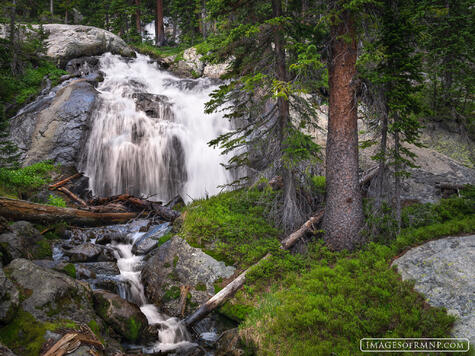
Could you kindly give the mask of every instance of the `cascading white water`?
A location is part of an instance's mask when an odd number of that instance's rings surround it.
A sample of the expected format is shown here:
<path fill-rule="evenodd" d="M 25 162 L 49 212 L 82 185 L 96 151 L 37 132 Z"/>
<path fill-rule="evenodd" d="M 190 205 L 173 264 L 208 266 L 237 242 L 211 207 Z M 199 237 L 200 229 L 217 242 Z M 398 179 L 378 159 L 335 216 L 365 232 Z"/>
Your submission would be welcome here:
<path fill-rule="evenodd" d="M 127 282 L 128 286 L 128 291 L 130 294 L 128 299 L 138 305 L 143 313 L 146 317 L 149 325 L 159 325 L 158 338 L 158 342 L 151 347 L 145 350 L 147 353 L 162 352 L 184 348 L 194 345 L 191 341 L 191 337 L 183 324 L 179 319 L 172 317 L 170 318 L 160 313 L 155 305 L 147 303 L 142 282 L 140 278 L 141 270 L 140 268 L 143 256 L 133 254 L 132 250 L 134 243 L 146 233 L 142 232 L 136 232 L 130 235 L 130 241 L 126 243 L 114 243 L 115 254 L 122 281 Z"/>
<path fill-rule="evenodd" d="M 179 194 L 187 201 L 218 193 L 221 185 L 231 182 L 233 176 L 221 164 L 226 163 L 228 157 L 221 155 L 220 151 L 208 146 L 208 142 L 231 129 L 231 124 L 222 117 L 222 113 L 208 115 L 204 114 L 204 105 L 209 99 L 209 94 L 218 87 L 207 79 L 180 79 L 165 71 L 160 70 L 149 57 L 138 54 L 136 59 L 126 60 L 113 54 L 104 54 L 100 60 L 100 68 L 105 74 L 105 80 L 98 86 L 101 102 L 92 117 L 92 128 L 83 157 L 81 168 L 90 179 L 90 188 L 96 196 L 107 196 L 124 193 L 152 197 L 156 200 L 167 201 Z M 152 114 L 138 102 L 144 98 L 153 105 Z"/>

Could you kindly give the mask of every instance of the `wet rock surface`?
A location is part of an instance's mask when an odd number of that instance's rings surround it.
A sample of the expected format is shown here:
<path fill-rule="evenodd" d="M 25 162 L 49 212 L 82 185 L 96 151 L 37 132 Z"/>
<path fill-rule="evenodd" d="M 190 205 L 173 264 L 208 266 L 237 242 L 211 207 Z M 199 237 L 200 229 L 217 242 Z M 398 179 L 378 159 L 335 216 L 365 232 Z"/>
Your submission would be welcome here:
<path fill-rule="evenodd" d="M 68 256 L 71 262 L 102 262 L 113 261 L 115 260 L 113 250 L 110 248 L 92 243 L 91 242 L 87 242 L 80 245 L 71 248 L 64 251 L 65 255 Z"/>
<path fill-rule="evenodd" d="M 171 104 L 166 96 L 162 95 L 153 94 L 147 93 L 135 93 L 131 96 L 135 99 L 137 110 L 144 111 L 147 116 L 151 118 L 156 118 L 173 119 L 174 115 L 171 109 Z"/>
<path fill-rule="evenodd" d="M 428 242 L 420 246 L 413 248 L 397 259 L 393 263 L 404 280 L 414 280 L 416 290 L 424 295 L 428 303 L 433 306 L 446 308 L 449 313 L 457 317 L 452 333 L 453 337 L 465 337 L 470 339 L 471 343 L 475 343 L 475 235 L 470 236 L 450 237 Z"/>
<path fill-rule="evenodd" d="M 2 268 L 0 266 L 0 324 L 6 324 L 12 320 L 16 312 L 20 302 L 20 295 L 18 290 L 14 284 L 7 278 Z M 0 349 L 0 355 L 2 355 L 1 352 L 1 346 Z"/>
<path fill-rule="evenodd" d="M 145 289 L 145 294 L 150 301 L 159 305 L 168 314 L 174 316 L 180 316 L 180 311 L 179 298 L 181 286 L 190 286 L 191 302 L 198 304 L 205 302 L 211 295 L 214 295 L 214 282 L 221 278 L 224 279 L 231 277 L 235 271 L 234 267 L 226 266 L 223 262 L 219 262 L 199 249 L 191 247 L 187 242 L 178 236 L 174 237 L 159 247 L 151 258 L 147 262 L 142 272 L 142 279 Z"/>
<path fill-rule="evenodd" d="M 84 283 L 76 280 L 62 273 L 41 267 L 26 259 L 15 259 L 4 269 L 9 277 L 20 289 L 23 294 L 24 299 L 21 304 L 22 308 L 34 316 L 37 320 L 44 321 L 54 320 L 59 317 L 61 318 L 87 323 L 95 319 L 95 314 L 92 308 L 91 303 L 92 298 L 90 288 Z"/>
<path fill-rule="evenodd" d="M 79 155 L 87 137 L 90 116 L 95 106 L 98 94 L 93 85 L 84 79 L 66 81 L 48 95 L 20 111 L 18 115 L 10 120 L 10 139 L 19 149 L 20 157 L 23 164 L 28 165 L 49 159 L 67 166 L 77 166 Z"/>
<path fill-rule="evenodd" d="M 9 232 L 6 232 L 0 235 L 0 250 L 2 258 L 2 263 L 7 264 L 12 260 L 18 258 L 27 258 L 36 255 L 40 252 L 41 246 L 38 246 L 38 242 L 42 240 L 40 232 L 35 229 L 31 223 L 24 221 L 18 221 L 9 226 Z"/>
<path fill-rule="evenodd" d="M 95 290 L 94 295 L 95 309 L 99 316 L 119 334 L 124 338 L 130 342 L 143 341 L 149 341 L 155 336 L 148 333 L 148 325 L 146 317 L 136 305 L 131 303 L 115 294 L 102 290 Z"/>

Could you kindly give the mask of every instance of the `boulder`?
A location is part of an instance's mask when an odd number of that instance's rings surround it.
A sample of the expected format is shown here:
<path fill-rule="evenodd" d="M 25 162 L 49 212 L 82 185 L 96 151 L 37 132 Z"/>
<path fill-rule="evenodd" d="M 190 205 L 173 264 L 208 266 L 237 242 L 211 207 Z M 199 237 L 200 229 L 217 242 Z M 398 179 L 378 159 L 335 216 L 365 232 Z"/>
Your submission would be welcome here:
<path fill-rule="evenodd" d="M 240 341 L 239 332 L 238 328 L 234 328 L 226 331 L 221 334 L 217 342 L 216 347 L 216 351 L 215 356 L 239 356 L 244 354 L 244 350 L 239 348 Z"/>
<path fill-rule="evenodd" d="M 151 336 L 148 330 L 148 323 L 146 317 L 136 305 L 131 303 L 115 294 L 102 290 L 94 290 L 94 303 L 95 309 L 99 316 L 119 334 L 125 339 L 131 342 L 136 342 L 140 340 L 150 340 Z M 153 337 L 157 338 L 158 334 L 153 335 Z"/>
<path fill-rule="evenodd" d="M 449 314 L 455 315 L 457 319 L 452 330 L 452 337 L 467 337 L 473 345 L 475 341 L 475 307 L 474 303 L 475 279 L 475 235 L 469 236 L 449 237 L 428 242 L 420 246 L 411 249 L 402 256 L 396 259 L 393 264 L 401 275 L 403 280 L 415 280 L 415 289 L 426 297 L 426 301 L 433 306 L 446 308 Z"/>
<path fill-rule="evenodd" d="M 98 94 L 93 85 L 84 79 L 67 81 L 52 90 L 51 94 L 38 98 L 35 102 L 21 110 L 18 115 L 10 120 L 10 133 L 9 138 L 18 148 L 23 165 L 28 165 L 49 159 L 66 166 L 74 166 L 78 163 L 81 150 L 85 144 L 90 123 L 90 116 L 95 106 Z"/>
<path fill-rule="evenodd" d="M 39 256 L 43 254 L 41 249 L 48 249 L 49 245 L 31 223 L 24 221 L 18 221 L 9 226 L 10 232 L 6 232 L 0 235 L 0 250 L 3 262 L 6 264 L 12 260 L 18 258 L 28 258 L 34 256 Z"/>
<path fill-rule="evenodd" d="M 170 223 L 163 223 L 165 224 L 158 225 L 150 228 L 148 232 L 134 242 L 134 244 L 132 248 L 132 252 L 137 255 L 144 255 L 148 253 L 152 250 L 157 247 L 158 241 L 159 239 L 171 230 Z"/>
<path fill-rule="evenodd" d="M 207 64 L 204 68 L 203 72 L 203 76 L 206 77 L 214 79 L 219 79 L 229 71 L 229 63 L 220 63 L 216 64 Z"/>
<path fill-rule="evenodd" d="M 191 247 L 187 242 L 178 236 L 173 237 L 158 248 L 152 257 L 148 259 L 142 271 L 142 280 L 144 285 L 145 293 L 149 301 L 158 305 L 168 314 L 174 316 L 179 316 L 181 311 L 179 303 L 180 289 L 181 286 L 190 286 L 191 303 L 200 304 L 208 300 L 210 296 L 214 295 L 214 283 L 219 279 L 231 278 L 236 268 L 230 266 L 226 266 L 223 262 L 219 262 L 199 249 Z"/>
<path fill-rule="evenodd" d="M 14 284 L 7 278 L 2 268 L 0 268 L 0 325 L 5 324 L 12 320 L 18 308 L 20 301 L 20 295 L 18 290 Z M 1 352 L 1 346 L 0 349 L 0 355 L 2 355 Z"/>
<path fill-rule="evenodd" d="M 118 36 L 106 30 L 90 26 L 58 24 L 45 24 L 43 27 L 47 35 L 46 45 L 47 49 L 46 55 L 64 65 L 69 59 L 87 56 L 96 56 L 108 52 L 128 57 L 131 57 L 135 55 L 134 51 Z"/>
<path fill-rule="evenodd" d="M 77 322 L 88 323 L 92 320 L 97 319 L 92 306 L 92 292 L 88 285 L 82 282 L 76 280 L 62 273 L 41 267 L 26 259 L 15 259 L 5 268 L 5 272 L 9 277 L 18 287 L 22 296 L 21 306 L 23 310 L 31 314 L 36 319 L 41 322 L 62 319 L 71 320 Z"/>
<path fill-rule="evenodd" d="M 80 245 L 72 247 L 72 248 L 64 251 L 64 254 L 69 257 L 71 262 L 102 262 L 115 261 L 113 249 L 104 246 L 93 244 L 95 243 L 87 242 Z"/>
<path fill-rule="evenodd" d="M 137 110 L 145 112 L 146 115 L 151 118 L 158 118 L 173 121 L 174 115 L 171 109 L 172 104 L 169 101 L 168 97 L 161 95 L 146 93 L 135 93 L 131 96 L 135 99 Z"/>

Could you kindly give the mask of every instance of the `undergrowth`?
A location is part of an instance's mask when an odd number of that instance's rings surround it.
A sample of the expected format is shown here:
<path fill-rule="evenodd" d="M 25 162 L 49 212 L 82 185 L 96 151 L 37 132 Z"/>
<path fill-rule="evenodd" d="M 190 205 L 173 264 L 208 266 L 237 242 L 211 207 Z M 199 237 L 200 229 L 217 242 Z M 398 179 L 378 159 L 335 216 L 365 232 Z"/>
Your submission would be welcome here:
<path fill-rule="evenodd" d="M 4 191 L 14 195 L 17 195 L 22 192 L 30 192 L 38 189 L 50 181 L 49 174 L 57 167 L 50 161 L 44 161 L 29 166 L 17 169 L 5 168 L 0 168 L 0 185 Z"/>
<path fill-rule="evenodd" d="M 430 307 L 421 295 L 414 291 L 412 282 L 402 282 L 398 273 L 390 267 L 391 261 L 407 249 L 439 237 L 475 232 L 475 222 L 473 192 L 465 190 L 463 198 L 445 199 L 436 204 L 418 204 L 405 208 L 403 212 L 403 229 L 399 235 L 391 230 L 392 238 L 374 239 L 358 251 L 333 252 L 327 249 L 321 240 L 309 243 L 305 255 L 279 250 L 278 233 L 265 219 L 266 205 L 273 193 L 268 191 L 261 192 L 251 189 L 224 193 L 208 199 L 197 201 L 187 207 L 180 234 L 191 243 L 202 247 L 212 254 L 243 269 L 253 264 L 269 251 L 273 255 L 248 273 L 244 287 L 228 302 L 219 309 L 221 313 L 240 323 L 240 335 L 249 351 L 262 355 L 359 355 L 359 340 L 363 337 L 448 337 L 455 319 L 443 309 Z M 324 183 L 318 180 L 316 186 L 323 187 Z M 382 223 L 375 220 L 374 224 Z"/>
<path fill-rule="evenodd" d="M 256 189 L 244 190 L 226 192 L 207 199 L 195 201 L 186 208 L 186 217 L 181 228 L 180 234 L 193 246 L 203 248 L 205 252 L 218 259 L 241 268 L 245 268 L 256 262 L 270 250 L 278 248 L 280 244 L 278 238 L 280 232 L 269 224 L 264 215 L 268 201 L 270 202 L 274 193 L 270 190 L 259 191 Z"/>

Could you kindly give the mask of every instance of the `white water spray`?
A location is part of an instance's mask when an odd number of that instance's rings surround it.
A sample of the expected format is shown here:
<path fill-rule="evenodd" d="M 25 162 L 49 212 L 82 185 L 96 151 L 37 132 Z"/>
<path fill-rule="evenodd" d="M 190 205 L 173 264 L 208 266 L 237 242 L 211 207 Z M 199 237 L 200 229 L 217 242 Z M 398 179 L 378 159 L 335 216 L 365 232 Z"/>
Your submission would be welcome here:
<path fill-rule="evenodd" d="M 218 149 L 210 148 L 207 143 L 221 134 L 231 130 L 231 124 L 222 117 L 222 113 L 208 115 L 204 114 L 204 105 L 209 99 L 209 94 L 218 87 L 207 79 L 180 79 L 165 71 L 159 70 L 149 57 L 138 54 L 136 59 L 124 60 L 119 56 L 106 54 L 101 57 L 101 69 L 105 74 L 105 79 L 99 86 L 101 103 L 92 116 L 92 128 L 86 148 L 81 168 L 90 179 L 90 187 L 94 195 L 107 196 L 125 193 L 146 196 L 153 196 L 155 200 L 167 201 L 179 194 L 187 201 L 218 193 L 221 185 L 232 182 L 232 175 L 221 164 L 226 163 L 229 157 L 223 156 Z M 158 107 L 154 117 L 136 108 L 137 95 L 144 95 Z"/>

